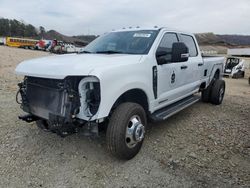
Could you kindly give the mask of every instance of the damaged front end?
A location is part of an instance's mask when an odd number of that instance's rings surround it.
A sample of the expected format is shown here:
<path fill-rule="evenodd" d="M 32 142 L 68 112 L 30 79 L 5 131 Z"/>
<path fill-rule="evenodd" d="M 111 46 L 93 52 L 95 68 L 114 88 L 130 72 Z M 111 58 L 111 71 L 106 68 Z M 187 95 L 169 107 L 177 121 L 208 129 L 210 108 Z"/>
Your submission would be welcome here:
<path fill-rule="evenodd" d="M 100 88 L 99 83 L 92 89 L 98 92 L 89 91 L 87 87 L 84 91 L 79 91 L 79 85 L 85 77 L 75 76 L 67 77 L 64 79 L 54 79 L 42 78 L 26 76 L 23 82 L 18 84 L 19 88 L 17 99 L 19 94 L 22 96 L 20 101 L 16 100 L 20 103 L 22 110 L 28 113 L 28 114 L 24 116 L 19 116 L 19 118 L 27 122 L 38 121 L 43 124 L 44 129 L 51 130 L 49 131 L 55 132 L 62 136 L 65 136 L 71 133 L 77 132 L 78 128 L 82 127 L 85 124 L 94 116 L 93 112 L 96 113 L 100 103 L 100 94 L 95 94 L 101 92 L 97 89 Z M 83 108 L 85 113 L 86 118 L 77 118 L 79 116 L 81 117 L 80 112 L 83 112 Z"/>

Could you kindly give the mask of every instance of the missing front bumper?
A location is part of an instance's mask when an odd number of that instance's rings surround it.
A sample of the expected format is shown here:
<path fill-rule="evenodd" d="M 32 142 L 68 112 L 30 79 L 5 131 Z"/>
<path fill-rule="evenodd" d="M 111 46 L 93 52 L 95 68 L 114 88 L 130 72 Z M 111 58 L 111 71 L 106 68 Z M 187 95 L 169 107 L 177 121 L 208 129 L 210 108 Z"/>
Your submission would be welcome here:
<path fill-rule="evenodd" d="M 76 114 L 79 112 L 80 102 L 80 97 L 78 93 L 77 87 L 79 82 L 81 78 L 77 77 L 71 78 L 66 78 L 62 80 L 42 78 L 29 77 L 25 77 L 24 82 L 19 85 L 20 89 L 19 90 L 22 100 L 21 104 L 21 108 L 31 116 L 46 120 L 47 120 L 53 123 L 58 124 L 72 123 L 75 119 Z M 30 121 L 31 118 L 23 118 L 21 119 Z"/>

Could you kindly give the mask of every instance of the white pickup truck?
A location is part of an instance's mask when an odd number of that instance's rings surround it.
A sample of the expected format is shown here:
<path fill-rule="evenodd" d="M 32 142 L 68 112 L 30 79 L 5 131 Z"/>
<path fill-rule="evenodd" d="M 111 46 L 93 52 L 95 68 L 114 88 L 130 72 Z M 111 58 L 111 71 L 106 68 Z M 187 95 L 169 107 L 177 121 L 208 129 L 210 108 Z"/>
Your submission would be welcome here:
<path fill-rule="evenodd" d="M 217 105 L 221 104 L 225 93 L 225 83 L 222 79 L 224 57 L 218 57 L 202 58 L 196 39 L 193 34 L 166 28 L 138 28 L 134 29 L 125 29 L 111 32 L 101 36 L 89 44 L 81 53 L 75 54 L 45 57 L 21 62 L 16 69 L 16 73 L 24 76 L 23 82 L 19 83 L 19 88 L 17 99 L 23 110 L 28 114 L 18 117 L 28 122 L 36 121 L 37 125 L 42 128 L 57 133 L 63 137 L 82 128 L 90 133 L 96 133 L 98 129 L 106 126 L 107 147 L 112 154 L 121 159 L 131 159 L 139 152 L 146 132 L 147 120 L 160 121 L 164 120 L 176 113 L 200 100 Z M 201 95 L 196 94 L 201 91 Z"/>

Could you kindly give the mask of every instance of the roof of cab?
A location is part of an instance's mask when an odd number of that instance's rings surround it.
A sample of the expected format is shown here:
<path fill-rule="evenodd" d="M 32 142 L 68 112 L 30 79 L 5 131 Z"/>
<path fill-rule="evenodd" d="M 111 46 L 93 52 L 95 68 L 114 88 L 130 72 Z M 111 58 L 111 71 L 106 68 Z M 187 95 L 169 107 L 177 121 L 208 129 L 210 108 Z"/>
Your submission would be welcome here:
<path fill-rule="evenodd" d="M 133 31 L 148 30 L 166 30 L 174 32 L 182 33 L 191 34 L 191 33 L 185 31 L 181 31 L 177 29 L 166 27 L 159 27 L 156 26 L 152 27 L 132 27 L 124 28 L 110 31 L 112 32 L 116 32 L 129 31 Z"/>

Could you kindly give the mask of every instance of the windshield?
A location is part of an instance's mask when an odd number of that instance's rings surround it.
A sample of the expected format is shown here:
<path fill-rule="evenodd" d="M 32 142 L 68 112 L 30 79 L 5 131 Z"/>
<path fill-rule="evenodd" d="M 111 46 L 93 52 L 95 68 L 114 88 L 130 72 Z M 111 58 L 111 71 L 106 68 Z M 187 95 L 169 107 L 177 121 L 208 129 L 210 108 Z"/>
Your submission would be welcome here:
<path fill-rule="evenodd" d="M 228 58 L 226 64 L 225 68 L 228 69 L 232 69 L 234 67 L 239 64 L 239 59 L 235 58 Z"/>
<path fill-rule="evenodd" d="M 113 53 L 132 54 L 147 54 L 149 51 L 159 31 L 155 30 L 140 30 L 138 31 L 128 31 L 112 32 L 102 35 L 85 47 L 83 52 L 88 53 L 105 53 L 109 54 Z"/>

